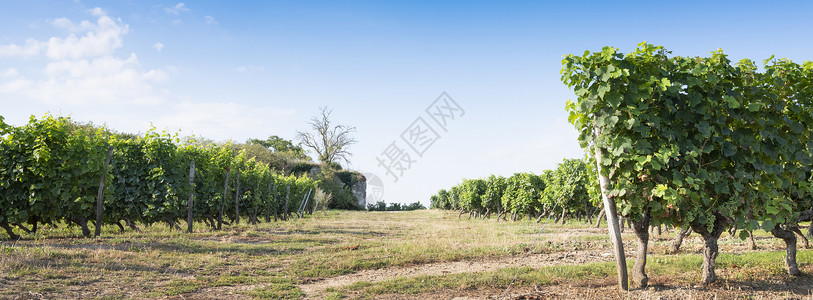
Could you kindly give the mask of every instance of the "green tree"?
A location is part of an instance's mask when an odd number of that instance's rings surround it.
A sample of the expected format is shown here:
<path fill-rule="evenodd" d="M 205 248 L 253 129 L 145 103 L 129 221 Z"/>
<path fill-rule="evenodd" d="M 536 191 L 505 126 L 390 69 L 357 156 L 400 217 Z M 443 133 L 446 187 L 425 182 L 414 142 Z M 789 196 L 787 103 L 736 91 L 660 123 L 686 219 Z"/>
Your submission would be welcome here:
<path fill-rule="evenodd" d="M 295 145 L 292 141 L 284 139 L 275 135 L 273 135 L 264 140 L 256 139 L 250 139 L 249 142 L 253 144 L 257 144 L 262 146 L 270 150 L 274 153 L 278 153 L 290 158 L 300 160 L 310 161 L 311 159 L 305 152 L 303 148 L 299 145 Z"/>

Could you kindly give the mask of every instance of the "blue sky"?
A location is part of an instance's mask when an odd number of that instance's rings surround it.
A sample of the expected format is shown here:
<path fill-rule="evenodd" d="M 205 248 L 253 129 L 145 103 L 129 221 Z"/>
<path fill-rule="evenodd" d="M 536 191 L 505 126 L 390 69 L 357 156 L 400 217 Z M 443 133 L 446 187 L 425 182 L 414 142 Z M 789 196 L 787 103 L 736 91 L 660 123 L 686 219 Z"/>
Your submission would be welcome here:
<path fill-rule="evenodd" d="M 151 123 L 160 128 L 222 140 L 241 140 L 278 135 L 293 140 L 296 131 L 306 129 L 306 121 L 325 105 L 332 107 L 334 120 L 358 127 L 350 168 L 382 177 L 386 202 L 427 202 L 430 195 L 463 179 L 551 169 L 564 158 L 582 157 L 574 129 L 566 122 L 565 100 L 574 96 L 558 79 L 562 55 L 611 45 L 628 51 L 641 41 L 664 45 L 676 55 L 691 56 L 703 55 L 722 47 L 733 59 L 750 58 L 760 61 L 774 54 L 801 62 L 813 58 L 812 4 L 805 2 L 773 2 L 769 5 L 750 1 L 657 3 L 652 1 L 615 3 L 584 1 L 576 3 L 465 1 L 355 1 L 349 2 L 259 1 L 0 1 L 0 114 L 13 124 L 23 124 L 30 115 L 60 114 L 130 132 L 144 132 Z M 438 133 L 439 139 L 421 156 L 412 153 L 413 164 L 395 182 L 375 160 L 420 116 L 433 125 L 424 110 L 444 91 L 466 111 Z"/>

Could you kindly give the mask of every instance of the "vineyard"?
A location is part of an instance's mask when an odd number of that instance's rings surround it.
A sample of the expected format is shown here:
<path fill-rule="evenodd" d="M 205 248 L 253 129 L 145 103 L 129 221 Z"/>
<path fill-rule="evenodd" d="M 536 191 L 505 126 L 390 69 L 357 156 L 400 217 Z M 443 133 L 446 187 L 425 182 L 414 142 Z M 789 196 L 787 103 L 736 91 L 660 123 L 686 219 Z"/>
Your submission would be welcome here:
<path fill-rule="evenodd" d="M 325 208 L 358 209 L 349 187 L 363 179 L 351 171 L 340 171 L 337 155 L 350 154 L 324 146 L 323 177 L 316 177 L 313 163 L 279 169 L 252 150 L 149 130 L 139 135 L 121 133 L 48 115 L 21 126 L 7 125 L 0 116 L 0 228 L 0 297 L 19 299 L 69 298 L 276 299 L 374 298 L 391 299 L 508 298 L 512 299 L 581 298 L 675 299 L 690 298 L 796 298 L 813 296 L 813 252 L 809 251 L 813 227 L 813 62 L 798 64 L 788 59 L 767 58 L 761 65 L 745 58 L 734 64 L 721 49 L 706 57 L 677 57 L 663 47 L 643 43 L 628 54 L 611 47 L 563 57 L 560 80 L 575 93 L 576 99 L 565 103 L 569 122 L 577 129 L 585 158 L 562 160 L 554 169 L 464 180 L 431 196 L 429 211 L 422 204 L 370 203 L 365 212 Z M 304 150 L 289 142 L 284 148 L 304 156 Z M 259 143 L 288 142 L 275 136 Z M 345 146 L 355 143 L 355 138 L 345 136 Z M 327 194 L 325 185 L 342 193 Z M 330 113 L 323 107 L 324 121 Z"/>
<path fill-rule="evenodd" d="M 546 216 L 564 221 L 567 216 L 589 220 L 602 205 L 610 223 L 610 234 L 615 246 L 620 288 L 627 289 L 626 261 L 619 233 L 624 220 L 631 222 L 638 242 L 632 283 L 641 288 L 648 285 L 646 266 L 650 228 L 662 226 L 684 228 L 674 241 L 678 249 L 684 235 L 694 231 L 704 238 L 703 284 L 716 282 L 715 260 L 718 255 L 718 239 L 726 229 L 744 239 L 753 238 L 753 231 L 761 229 L 784 241 L 786 247 L 785 270 L 791 275 L 801 274 L 796 261 L 797 235 L 808 245 L 813 225 L 803 234 L 798 224 L 813 219 L 813 135 L 813 61 L 800 65 L 786 59 L 766 59 L 761 72 L 754 62 L 744 59 L 734 65 L 720 49 L 709 57 L 675 57 L 662 47 L 643 43 L 633 52 L 625 55 L 607 46 L 599 52 L 586 51 L 582 56 L 568 55 L 563 59 L 562 80 L 579 96 L 575 102 L 568 101 L 569 121 L 579 130 L 581 146 L 591 154 L 584 160 L 570 159 L 541 174 L 519 173 L 507 178 L 492 175 L 485 179 L 466 180 L 448 190 L 442 190 L 430 198 L 433 207 L 486 218 L 495 211 L 498 220 L 517 220 L 526 215 L 539 221 Z M 620 226 L 615 215 L 623 217 Z"/>
<path fill-rule="evenodd" d="M 721 50 L 714 51 L 710 57 L 689 57 L 673 56 L 663 47 L 643 43 L 626 55 L 609 46 L 598 52 L 585 51 L 583 55 L 568 55 L 563 59 L 562 81 L 576 93 L 577 101 L 567 103 L 569 121 L 578 129 L 581 146 L 591 151 L 596 162 L 601 192 L 609 220 L 616 217 L 616 208 L 633 222 L 638 244 L 632 282 L 638 286 L 647 287 L 646 264 L 650 225 L 664 225 L 690 228 L 704 239 L 703 283 L 716 282 L 715 261 L 718 255 L 718 240 L 726 228 L 738 229 L 740 237 L 748 237 L 754 230 L 763 229 L 786 243 L 786 271 L 792 275 L 800 275 L 796 260 L 796 246 L 799 221 L 809 219 L 813 204 L 811 180 L 813 145 L 811 126 L 813 122 L 813 61 L 799 65 L 787 59 L 766 59 L 760 69 L 752 60 L 744 59 L 734 65 Z M 627 289 L 626 268 L 616 222 L 611 222 L 610 234 L 616 249 L 620 287 Z"/>
<path fill-rule="evenodd" d="M 434 208 L 459 211 L 459 215 L 466 213 L 471 217 L 489 218 L 493 213 L 498 220 L 518 220 L 527 216 L 540 222 L 544 216 L 553 216 L 556 222 L 563 221 L 567 216 L 592 222 L 593 217 L 601 207 L 599 192 L 594 169 L 590 167 L 585 161 L 577 159 L 566 159 L 553 170 L 547 170 L 538 175 L 530 173 L 517 173 L 507 178 L 493 175 L 487 178 L 466 180 L 448 190 L 444 189 L 431 197 L 430 206 Z"/>
<path fill-rule="evenodd" d="M 289 218 L 312 212 L 316 205 L 317 182 L 306 176 L 284 176 L 256 160 L 245 151 L 235 153 L 226 146 L 200 143 L 194 139 L 181 140 L 166 133 L 161 134 L 152 129 L 143 135 L 113 134 L 103 130 L 77 124 L 67 118 L 46 116 L 41 119 L 32 118 L 27 125 L 16 127 L 0 122 L 0 224 L 11 238 L 20 238 L 15 229 L 34 234 L 42 225 L 56 226 L 63 224 L 79 226 L 86 237 L 92 235 L 88 222 L 94 224 L 97 237 L 103 224 L 117 225 L 123 232 L 126 225 L 138 231 L 138 224 L 149 226 L 160 221 L 177 230 L 181 220 L 186 221 L 190 233 L 194 222 L 202 222 L 212 229 L 220 230 L 223 224 L 239 224 L 241 216 L 251 224 Z"/>

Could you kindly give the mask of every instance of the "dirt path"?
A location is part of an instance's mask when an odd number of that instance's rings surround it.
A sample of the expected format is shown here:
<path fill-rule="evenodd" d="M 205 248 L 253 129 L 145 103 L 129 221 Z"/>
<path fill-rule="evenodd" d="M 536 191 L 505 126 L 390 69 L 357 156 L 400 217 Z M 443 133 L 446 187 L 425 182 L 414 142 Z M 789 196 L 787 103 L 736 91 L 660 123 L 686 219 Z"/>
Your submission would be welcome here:
<path fill-rule="evenodd" d="M 555 265 L 576 264 L 610 261 L 614 259 L 611 253 L 603 249 L 593 249 L 591 250 L 584 250 L 543 254 L 534 254 L 526 256 L 516 256 L 480 259 L 467 261 L 432 263 L 408 267 L 390 268 L 374 270 L 366 270 L 355 273 L 325 279 L 299 286 L 306 295 L 306 299 L 318 299 L 323 298 L 323 294 L 326 289 L 346 286 L 360 281 L 375 282 L 387 280 L 399 277 L 411 277 L 423 275 L 440 275 L 462 273 L 473 273 L 498 270 L 502 268 L 526 266 L 533 268 L 537 268 Z M 631 256 L 631 252 L 626 255 Z"/>

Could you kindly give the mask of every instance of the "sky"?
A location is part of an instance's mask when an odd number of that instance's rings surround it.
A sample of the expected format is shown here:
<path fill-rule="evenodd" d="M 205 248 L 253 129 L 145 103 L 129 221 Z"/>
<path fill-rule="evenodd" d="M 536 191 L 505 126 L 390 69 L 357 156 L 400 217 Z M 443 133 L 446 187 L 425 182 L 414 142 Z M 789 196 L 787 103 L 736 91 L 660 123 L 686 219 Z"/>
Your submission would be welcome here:
<path fill-rule="evenodd" d="M 356 127 L 357 144 L 351 146 L 352 157 L 345 167 L 368 174 L 368 200 L 407 203 L 419 201 L 428 206 L 431 194 L 467 179 L 551 169 L 564 159 L 584 157 L 576 132 L 566 119 L 565 101 L 576 97 L 560 80 L 561 56 L 613 46 L 629 53 L 641 41 L 663 46 L 680 56 L 705 56 L 720 47 L 735 61 L 746 57 L 760 62 L 773 54 L 800 62 L 813 59 L 812 2 L 694 1 L 673 2 L 533 1 L 112 1 L 0 1 L 0 114 L 8 124 L 23 125 L 31 116 L 60 115 L 126 132 L 143 133 L 151 127 L 222 141 L 242 141 L 274 135 L 294 140 L 297 131 L 308 130 L 307 121 L 319 113 L 320 106 L 331 107 L 333 121 Z"/>

